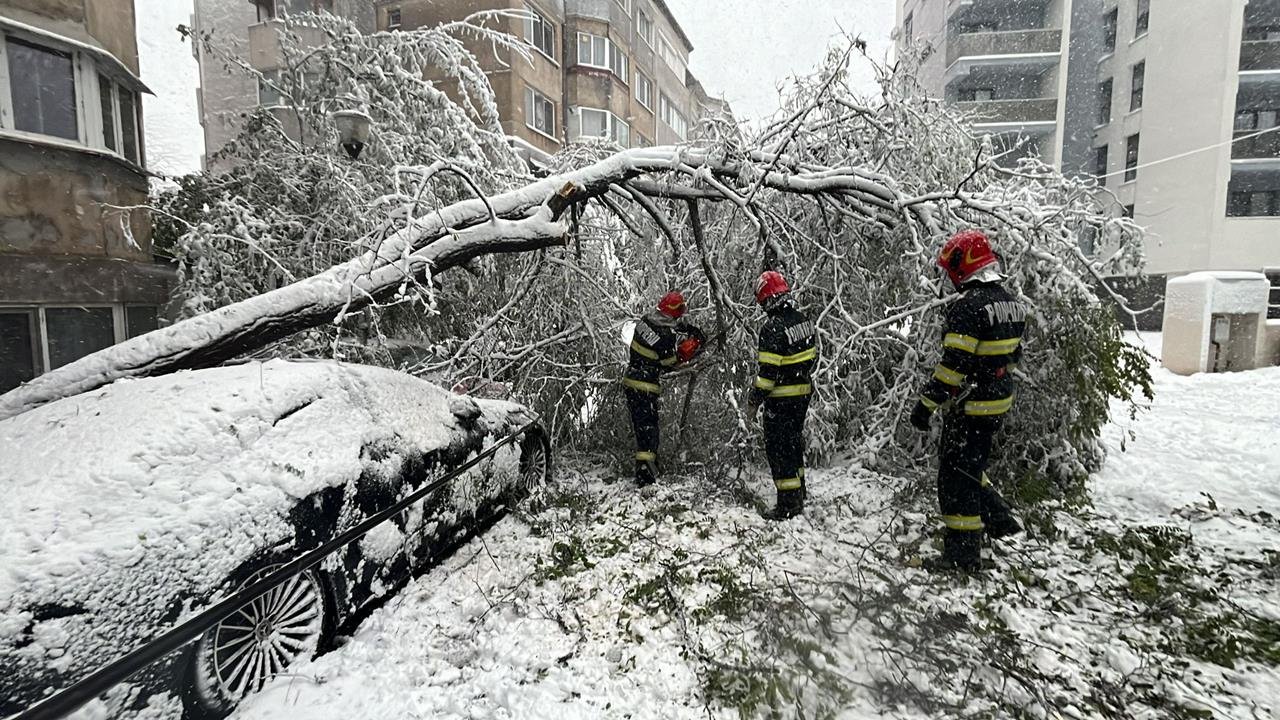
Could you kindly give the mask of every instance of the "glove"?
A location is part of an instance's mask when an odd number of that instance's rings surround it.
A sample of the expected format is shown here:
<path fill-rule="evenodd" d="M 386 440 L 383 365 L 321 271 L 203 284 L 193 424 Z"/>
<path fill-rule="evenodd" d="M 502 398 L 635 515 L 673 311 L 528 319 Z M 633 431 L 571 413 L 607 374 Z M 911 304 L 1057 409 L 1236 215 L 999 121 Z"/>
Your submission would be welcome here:
<path fill-rule="evenodd" d="M 915 406 L 910 415 L 910 423 L 919 430 L 926 432 L 930 431 L 930 421 L 933 413 L 921 401 L 917 401 Z"/>
<path fill-rule="evenodd" d="M 695 337 L 689 337 L 680 341 L 677 346 L 677 357 L 680 363 L 688 363 L 700 353 L 701 349 L 701 341 Z"/>

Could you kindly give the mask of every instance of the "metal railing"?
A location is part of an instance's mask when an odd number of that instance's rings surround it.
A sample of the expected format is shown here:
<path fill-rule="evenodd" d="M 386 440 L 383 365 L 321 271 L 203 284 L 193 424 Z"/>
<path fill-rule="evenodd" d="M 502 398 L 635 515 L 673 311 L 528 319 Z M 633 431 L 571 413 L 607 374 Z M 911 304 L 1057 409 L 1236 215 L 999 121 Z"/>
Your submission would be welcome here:
<path fill-rule="evenodd" d="M 279 585 L 322 561 L 325 557 L 367 534 L 373 528 L 407 509 L 411 505 L 442 488 L 462 474 L 520 437 L 539 421 L 533 420 L 492 445 L 472 459 L 438 479 L 413 492 L 397 503 L 375 514 L 312 550 L 307 552 L 257 581 L 239 590 L 193 617 L 10 718 L 8 720 L 47 720 L 66 716 L 116 685 L 127 680 L 161 658 L 193 641 L 240 608 L 264 595 Z"/>

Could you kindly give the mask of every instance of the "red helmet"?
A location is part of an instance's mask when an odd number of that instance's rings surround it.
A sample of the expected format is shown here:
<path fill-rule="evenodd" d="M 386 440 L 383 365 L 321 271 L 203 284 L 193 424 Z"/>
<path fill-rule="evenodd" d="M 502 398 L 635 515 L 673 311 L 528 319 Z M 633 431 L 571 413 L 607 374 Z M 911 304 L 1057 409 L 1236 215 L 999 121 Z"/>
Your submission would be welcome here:
<path fill-rule="evenodd" d="M 771 270 L 763 272 L 756 283 L 755 296 L 758 304 L 762 304 L 769 298 L 788 293 L 790 289 L 783 275 L 776 271 Z"/>
<path fill-rule="evenodd" d="M 672 291 L 664 295 L 659 302 L 657 308 L 662 314 L 674 319 L 677 319 L 683 316 L 686 310 L 686 302 L 683 294 L 677 291 Z"/>
<path fill-rule="evenodd" d="M 999 261 L 992 250 L 987 236 L 979 230 L 966 230 L 953 235 L 942 248 L 937 264 L 945 270 L 952 283 L 957 287 L 974 276 L 978 271 Z"/>

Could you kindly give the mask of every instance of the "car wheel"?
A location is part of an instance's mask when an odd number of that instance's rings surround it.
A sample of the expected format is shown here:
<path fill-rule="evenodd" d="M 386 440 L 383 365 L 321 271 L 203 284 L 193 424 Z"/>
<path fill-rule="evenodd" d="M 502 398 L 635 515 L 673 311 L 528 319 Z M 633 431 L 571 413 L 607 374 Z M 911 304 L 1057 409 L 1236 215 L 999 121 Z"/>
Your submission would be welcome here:
<path fill-rule="evenodd" d="M 539 428 L 529 432 L 521 442 L 520 473 L 515 495 L 518 500 L 538 495 L 552 480 L 552 455 L 550 441 L 545 432 Z"/>
<path fill-rule="evenodd" d="M 332 598 L 328 585 L 318 569 L 312 568 L 284 582 L 258 599 L 245 605 L 202 635 L 191 647 L 181 688 L 187 717 L 202 720 L 222 718 L 229 714 L 243 698 L 261 689 L 270 679 L 285 672 L 297 662 L 308 660 L 330 645 L 333 636 L 334 616 Z M 243 588 L 281 567 L 285 562 L 277 560 L 258 563 L 235 576 L 237 588 Z"/>

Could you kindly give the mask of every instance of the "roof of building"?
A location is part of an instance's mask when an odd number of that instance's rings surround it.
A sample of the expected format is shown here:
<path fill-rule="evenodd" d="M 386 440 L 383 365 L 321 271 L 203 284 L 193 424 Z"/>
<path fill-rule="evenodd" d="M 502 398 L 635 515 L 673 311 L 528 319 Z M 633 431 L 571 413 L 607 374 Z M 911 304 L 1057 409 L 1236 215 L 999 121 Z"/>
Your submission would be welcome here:
<path fill-rule="evenodd" d="M 686 51 L 690 52 L 694 49 L 691 41 L 684 31 L 672 12 L 664 0 L 652 0 L 653 4 L 662 12 L 677 34 L 686 47 Z"/>

